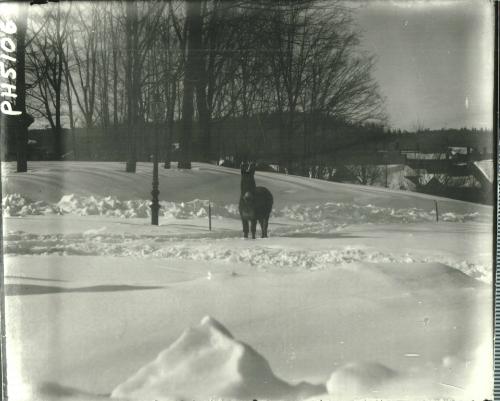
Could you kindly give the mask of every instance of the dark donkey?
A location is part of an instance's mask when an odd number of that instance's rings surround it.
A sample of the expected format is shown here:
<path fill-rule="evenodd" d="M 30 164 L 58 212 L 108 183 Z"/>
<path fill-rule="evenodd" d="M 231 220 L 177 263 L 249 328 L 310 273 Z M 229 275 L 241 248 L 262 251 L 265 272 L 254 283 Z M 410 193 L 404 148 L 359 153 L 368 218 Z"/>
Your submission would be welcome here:
<path fill-rule="evenodd" d="M 239 211 L 243 226 L 244 237 L 247 238 L 249 230 L 249 221 L 251 225 L 252 238 L 255 239 L 256 231 L 256 224 L 258 220 L 261 227 L 262 238 L 266 238 L 269 218 L 273 204 L 273 197 L 270 191 L 264 187 L 257 187 L 254 178 L 255 168 L 255 164 L 252 163 L 248 165 L 241 163 L 241 193 L 239 203 Z"/>

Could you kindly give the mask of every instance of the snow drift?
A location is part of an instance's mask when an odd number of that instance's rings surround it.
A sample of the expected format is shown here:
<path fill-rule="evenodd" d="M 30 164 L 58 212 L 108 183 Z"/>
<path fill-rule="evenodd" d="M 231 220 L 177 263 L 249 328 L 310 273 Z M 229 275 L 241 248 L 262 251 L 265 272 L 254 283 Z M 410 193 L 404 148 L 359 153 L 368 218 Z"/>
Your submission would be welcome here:
<path fill-rule="evenodd" d="M 75 255 L 153 258 L 199 262 L 221 262 L 230 264 L 239 263 L 247 264 L 261 271 L 312 271 L 332 269 L 356 263 L 394 263 L 407 265 L 417 263 L 443 264 L 454 268 L 474 278 L 487 283 L 491 282 L 491 266 L 474 261 L 466 260 L 443 255 L 425 255 L 407 252 L 398 253 L 391 250 L 379 250 L 363 246 L 348 246 L 331 249 L 289 249 L 273 246 L 265 246 L 261 244 L 245 247 L 235 246 L 230 242 L 239 237 L 239 233 L 229 232 L 230 237 L 207 244 L 207 241 L 194 238 L 154 237 L 152 242 L 150 237 L 133 234 L 115 234 L 106 232 L 106 226 L 79 234 L 32 234 L 24 232 L 9 232 L 4 235 L 4 255 Z M 282 228 L 272 235 L 286 236 L 287 232 Z M 180 245 L 177 240 L 183 241 Z"/>
<path fill-rule="evenodd" d="M 312 385 L 304 382 L 297 385 L 292 385 L 276 377 L 265 359 L 250 346 L 234 339 L 230 332 L 216 320 L 207 316 L 201 322 L 199 326 L 187 330 L 167 349 L 161 352 L 155 360 L 142 368 L 133 376 L 113 390 L 111 398 L 142 400 L 178 400 L 185 399 L 202 400 L 218 398 L 237 400 L 260 399 L 302 399 L 324 393 L 325 387 L 321 385 Z"/>
<path fill-rule="evenodd" d="M 55 214 L 60 215 L 69 214 L 83 216 L 100 216 L 126 218 L 143 218 L 150 217 L 150 200 L 120 200 L 113 196 L 78 196 L 73 194 L 65 195 L 56 203 L 49 203 L 42 201 L 33 201 L 18 194 L 9 194 L 2 198 L 3 210 L 3 215 L 8 216 L 51 215 Z M 208 215 L 208 201 L 196 199 L 189 202 L 174 202 L 160 201 L 160 216 L 182 219 L 197 217 L 204 217 Z M 237 207 L 234 211 L 221 208 L 214 210 L 219 216 L 231 217 L 237 213 Z"/>
<path fill-rule="evenodd" d="M 379 362 L 361 360 L 342 364 L 335 369 L 325 384 L 314 385 L 303 381 L 294 385 L 278 378 L 273 372 L 267 360 L 250 346 L 235 339 L 221 323 L 206 315 L 198 326 L 187 330 L 168 348 L 160 353 L 156 359 L 143 367 L 128 379 L 113 390 L 111 397 L 122 400 L 154 400 L 158 401 L 203 400 L 300 400 L 317 401 L 322 400 L 349 401 L 359 399 L 414 400 L 447 397 L 456 400 L 486 398 L 490 395 L 484 384 L 492 389 L 492 382 L 480 377 L 482 373 L 492 371 L 491 360 L 486 360 L 490 354 L 485 343 L 471 354 L 461 358 L 450 356 L 443 358 L 442 365 L 429 372 L 421 367 L 408 371 L 397 371 Z M 442 383 L 444 371 L 456 370 L 462 378 L 462 387 Z"/>
<path fill-rule="evenodd" d="M 333 372 L 327 384 L 328 393 L 335 398 L 341 399 L 363 397 L 376 394 L 382 388 L 395 381 L 399 376 L 397 372 L 377 362 L 368 362 L 364 363 L 349 363 Z"/>
<path fill-rule="evenodd" d="M 273 211 L 273 217 L 284 218 L 297 222 L 320 223 L 339 226 L 349 224 L 372 223 L 414 223 L 435 221 L 435 212 L 433 208 L 426 210 L 414 207 L 403 208 L 383 207 L 367 204 L 360 204 L 349 202 L 325 202 L 313 204 L 290 204 Z M 50 203 L 43 201 L 33 201 L 19 194 L 7 194 L 2 200 L 4 216 L 57 215 L 69 214 L 84 216 L 93 215 L 100 216 L 126 218 L 145 218 L 150 217 L 150 200 L 121 200 L 113 196 L 78 196 L 74 194 L 63 195 L 57 203 Z M 188 202 L 178 202 L 160 201 L 160 216 L 181 219 L 185 219 L 208 216 L 209 200 L 195 199 Z M 449 222 L 461 222 L 478 221 L 482 217 L 479 212 L 463 213 L 455 213 L 447 211 L 441 211 L 439 220 Z M 213 216 L 239 219 L 238 206 L 234 204 L 219 204 L 211 202 Z"/>

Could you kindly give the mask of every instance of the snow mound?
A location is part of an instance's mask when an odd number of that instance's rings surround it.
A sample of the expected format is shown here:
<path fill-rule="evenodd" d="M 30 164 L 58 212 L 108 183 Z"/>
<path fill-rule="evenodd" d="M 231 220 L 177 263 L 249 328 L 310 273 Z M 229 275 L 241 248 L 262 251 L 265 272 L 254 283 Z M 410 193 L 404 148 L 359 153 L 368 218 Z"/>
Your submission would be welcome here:
<path fill-rule="evenodd" d="M 21 216 L 36 215 L 59 214 L 58 208 L 54 205 L 49 204 L 43 201 L 31 201 L 18 194 L 9 194 L 2 198 L 2 212 L 4 216 Z"/>
<path fill-rule="evenodd" d="M 102 197 L 96 196 L 78 196 L 74 194 L 64 195 L 57 203 L 51 204 L 41 201 L 33 201 L 18 194 L 10 194 L 2 198 L 3 216 L 25 216 L 29 215 L 68 214 L 86 216 L 90 215 L 125 218 L 146 218 L 151 216 L 150 200 L 120 200 L 113 196 Z M 195 199 L 191 201 L 178 203 L 164 201 L 160 201 L 160 216 L 184 219 L 208 216 L 208 200 Z M 237 205 L 222 206 L 211 204 L 213 216 L 230 217 L 239 217 Z"/>
<path fill-rule="evenodd" d="M 337 224 L 383 223 L 406 223 L 427 222 L 436 221 L 435 209 L 426 210 L 413 207 L 411 208 L 399 208 L 381 207 L 370 204 L 365 205 L 353 203 L 337 202 L 325 202 L 327 203 L 313 205 L 303 204 L 299 204 L 287 206 L 280 210 L 275 212 L 275 216 L 303 222 L 328 222 L 333 221 Z M 479 212 L 461 214 L 449 212 L 444 212 L 439 215 L 440 221 L 453 222 L 461 222 L 474 221 L 479 218 Z"/>
<path fill-rule="evenodd" d="M 462 384 L 465 385 L 465 394 L 468 399 L 493 399 L 494 380 L 493 351 L 493 346 L 492 339 L 489 338 L 471 352 L 467 352 L 459 356 L 455 355 L 445 356 L 442 360 L 442 368 L 448 370 L 453 370 L 462 376 Z"/>
<path fill-rule="evenodd" d="M 87 231 L 82 234 L 63 235 L 59 234 L 31 234 L 23 232 L 9 232 L 4 237 L 4 254 L 9 255 L 83 255 L 96 256 L 141 257 L 209 262 L 244 263 L 263 271 L 287 270 L 292 271 L 313 271 L 330 269 L 355 263 L 389 263 L 406 265 L 415 263 L 444 264 L 460 271 L 470 277 L 489 283 L 491 279 L 491 266 L 441 255 L 426 256 L 418 254 L 386 252 L 370 248 L 350 246 L 327 250 L 309 250 L 276 248 L 256 245 L 244 248 L 227 246 L 230 242 L 222 240 L 216 244 L 187 238 L 180 244 L 175 243 L 173 238 L 157 238 L 152 242 L 139 235 L 120 235 L 106 234 L 102 228 L 94 231 Z"/>
<path fill-rule="evenodd" d="M 273 211 L 273 217 L 284 218 L 299 222 L 318 223 L 339 226 L 350 224 L 369 223 L 411 223 L 435 221 L 435 209 L 426 210 L 417 208 L 393 208 L 342 202 L 327 202 L 316 204 L 303 204 L 287 205 L 280 209 Z M 83 216 L 92 215 L 125 218 L 146 218 L 151 216 L 150 200 L 121 200 L 113 196 L 100 197 L 96 196 L 79 196 L 74 194 L 64 195 L 59 202 L 52 204 L 41 201 L 33 201 L 18 194 L 10 194 L 2 198 L 3 216 L 17 216 L 59 214 L 71 214 Z M 185 219 L 208 216 L 209 200 L 194 199 L 188 202 L 178 202 L 160 201 L 160 216 L 181 219 Z M 441 221 L 450 222 L 460 222 L 477 221 L 482 216 L 477 212 L 460 214 L 446 211 L 442 211 L 439 216 Z M 211 210 L 213 217 L 239 218 L 238 206 L 234 204 L 222 205 L 211 202 Z"/>
<path fill-rule="evenodd" d="M 234 339 L 230 332 L 219 322 L 207 315 L 198 326 L 187 330 L 168 348 L 160 353 L 156 359 L 142 368 L 130 378 L 115 388 L 111 394 L 112 398 L 143 400 L 173 400 L 190 399 L 194 400 L 217 399 L 248 400 L 253 399 L 301 399 L 325 392 L 324 386 L 316 386 L 305 383 L 294 385 L 288 384 L 275 376 L 266 360 L 248 345 Z"/>
<path fill-rule="evenodd" d="M 327 388 L 329 395 L 337 399 L 345 399 L 361 397 L 366 397 L 370 394 L 374 396 L 384 387 L 391 382 L 395 380 L 398 376 L 397 372 L 377 362 L 366 362 L 364 363 L 351 363 L 347 364 L 333 372 L 327 383 Z"/>

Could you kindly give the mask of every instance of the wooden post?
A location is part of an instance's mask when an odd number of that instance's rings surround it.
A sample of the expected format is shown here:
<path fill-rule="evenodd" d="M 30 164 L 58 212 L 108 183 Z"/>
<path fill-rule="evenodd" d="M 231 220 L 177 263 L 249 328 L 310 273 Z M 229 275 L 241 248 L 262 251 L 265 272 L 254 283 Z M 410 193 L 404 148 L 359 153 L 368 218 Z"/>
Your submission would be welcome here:
<path fill-rule="evenodd" d="M 209 201 L 208 209 L 209 225 L 209 230 L 210 232 L 212 228 L 211 221 L 211 202 Z"/>
<path fill-rule="evenodd" d="M 388 188 L 388 164 L 387 164 L 385 166 L 385 187 Z M 386 162 L 387 163 L 387 160 Z"/>
<path fill-rule="evenodd" d="M 436 218 L 436 222 L 439 222 L 438 205 L 438 204 L 437 200 L 435 200 L 435 204 Z"/>

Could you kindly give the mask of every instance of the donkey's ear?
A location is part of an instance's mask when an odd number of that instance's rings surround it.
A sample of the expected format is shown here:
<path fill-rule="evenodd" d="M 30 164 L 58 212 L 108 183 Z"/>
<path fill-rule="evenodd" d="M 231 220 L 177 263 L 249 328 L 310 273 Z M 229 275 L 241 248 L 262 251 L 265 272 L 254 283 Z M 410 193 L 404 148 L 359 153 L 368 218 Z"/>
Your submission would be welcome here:
<path fill-rule="evenodd" d="M 246 166 L 245 162 L 242 161 L 240 166 L 241 174 L 245 174 L 246 172 Z"/>
<path fill-rule="evenodd" d="M 256 167 L 255 162 L 251 162 L 253 163 L 250 163 L 248 170 L 249 173 L 253 175 L 255 172 Z"/>

